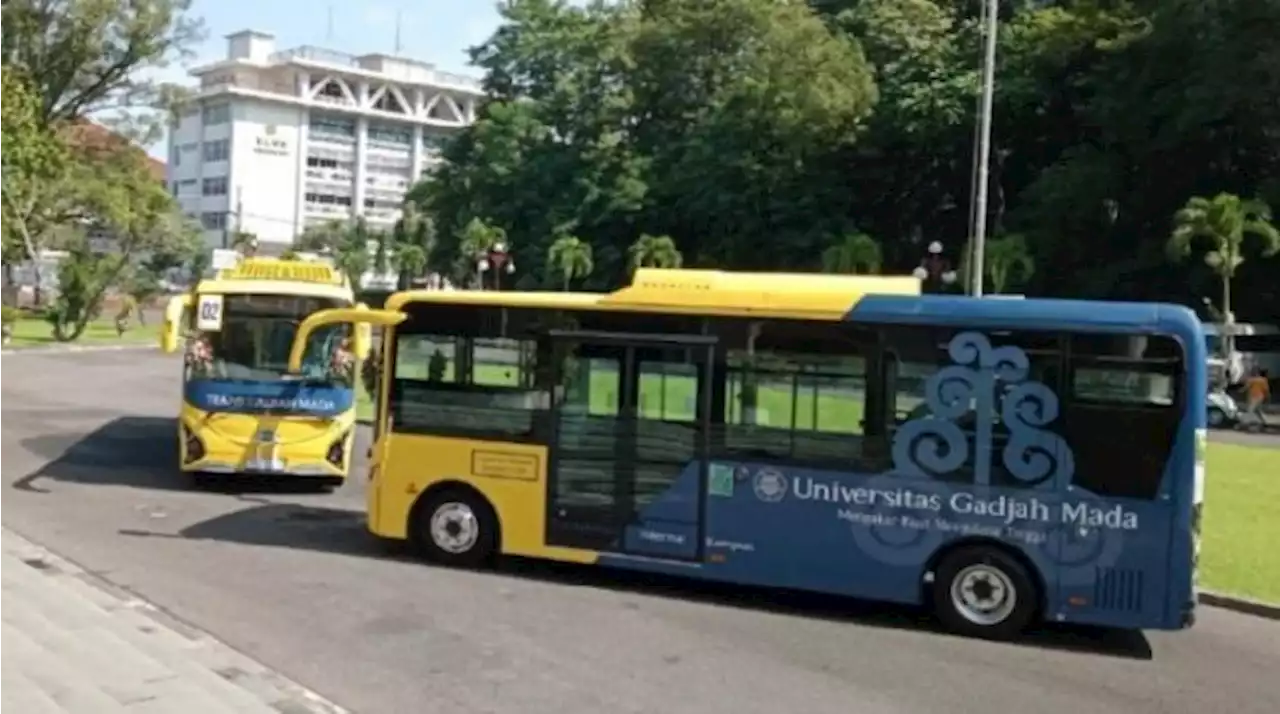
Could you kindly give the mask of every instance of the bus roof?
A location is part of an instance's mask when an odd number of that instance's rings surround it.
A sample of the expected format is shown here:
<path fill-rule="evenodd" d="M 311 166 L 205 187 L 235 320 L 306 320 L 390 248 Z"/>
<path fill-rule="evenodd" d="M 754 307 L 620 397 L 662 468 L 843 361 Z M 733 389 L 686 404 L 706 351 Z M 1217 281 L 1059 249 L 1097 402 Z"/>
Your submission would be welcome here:
<path fill-rule="evenodd" d="M 445 291 L 427 290 L 396 293 L 387 300 L 386 308 L 397 309 L 411 303 L 482 305 L 513 307 L 650 312 L 796 318 L 834 321 L 844 319 L 851 307 L 866 295 L 892 295 L 917 298 L 920 294 L 920 280 L 913 277 L 854 276 L 844 275 L 727 272 L 713 270 L 639 269 L 630 285 L 611 293 L 482 291 Z"/>
<path fill-rule="evenodd" d="M 631 285 L 610 293 L 421 290 L 396 293 L 387 300 L 387 309 L 397 309 L 411 303 L 623 311 L 791 318 L 895 324 L 955 325 L 991 329 L 1039 329 L 1114 332 L 1165 332 L 1190 338 L 1201 334 L 1200 322 L 1189 308 L 1170 304 L 1027 298 L 1011 299 L 981 298 L 953 295 L 922 295 L 918 278 L 813 274 L 759 273 L 672 269 L 640 269 Z"/>
<path fill-rule="evenodd" d="M 324 263 L 266 258 L 246 258 L 229 268 L 218 271 L 216 277 L 201 281 L 197 289 L 199 293 L 214 294 L 270 294 L 328 298 L 349 303 L 353 301 L 354 296 L 351 288 L 343 274 L 333 267 Z"/>
<path fill-rule="evenodd" d="M 989 330 L 1034 328 L 1047 330 L 1109 332 L 1154 332 L 1197 338 L 1202 334 L 1200 321 L 1193 311 L 1186 307 L 1172 304 L 1031 298 L 1008 300 L 947 295 L 929 295 L 907 298 L 899 296 L 870 295 L 862 298 L 848 310 L 847 319 L 854 321 L 891 324 L 957 325 Z"/>

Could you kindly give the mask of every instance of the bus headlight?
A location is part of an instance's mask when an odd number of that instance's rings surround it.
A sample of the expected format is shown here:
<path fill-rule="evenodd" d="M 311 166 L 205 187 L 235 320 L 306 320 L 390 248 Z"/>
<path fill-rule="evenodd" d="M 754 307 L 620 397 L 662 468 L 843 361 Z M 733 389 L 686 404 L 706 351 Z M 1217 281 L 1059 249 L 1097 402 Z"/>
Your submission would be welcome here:
<path fill-rule="evenodd" d="M 350 431 L 342 435 L 330 445 L 326 453 L 326 461 L 335 467 L 340 468 L 343 466 L 346 454 L 346 446 Z"/>
<path fill-rule="evenodd" d="M 202 460 L 205 456 L 205 447 L 199 438 L 184 423 L 180 425 L 180 435 L 184 446 L 183 461 L 184 464 L 190 464 Z"/>

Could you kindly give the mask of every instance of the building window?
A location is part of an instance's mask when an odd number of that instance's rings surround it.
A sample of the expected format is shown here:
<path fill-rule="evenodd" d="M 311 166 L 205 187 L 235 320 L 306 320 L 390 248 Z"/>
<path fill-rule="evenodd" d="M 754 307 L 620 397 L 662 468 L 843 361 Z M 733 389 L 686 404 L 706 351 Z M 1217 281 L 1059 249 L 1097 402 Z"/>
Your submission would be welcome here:
<path fill-rule="evenodd" d="M 305 202 L 312 204 L 329 205 L 352 206 L 352 197 L 348 195 L 339 195 L 326 193 L 312 192 L 305 193 Z"/>
<path fill-rule="evenodd" d="M 221 196 L 227 194 L 227 177 L 213 177 L 203 179 L 202 192 L 203 196 Z"/>
<path fill-rule="evenodd" d="M 367 138 L 371 141 L 382 142 L 406 147 L 412 145 L 412 132 L 409 128 L 390 124 L 378 123 L 370 123 L 367 132 Z"/>
<path fill-rule="evenodd" d="M 200 217 L 202 227 L 206 230 L 223 230 L 226 226 L 226 212 L 203 212 Z"/>
<path fill-rule="evenodd" d="M 203 108 L 202 113 L 202 120 L 205 126 L 224 124 L 230 122 L 230 109 L 229 105 L 225 103 L 208 105 Z"/>
<path fill-rule="evenodd" d="M 385 199 L 366 198 L 364 201 L 364 208 L 369 209 L 375 209 L 398 210 L 402 208 L 403 204 L 403 197 L 397 200 Z"/>
<path fill-rule="evenodd" d="M 229 159 L 229 139 L 220 139 L 222 140 L 209 141 L 203 142 L 203 161 L 210 162 L 225 161 Z"/>
<path fill-rule="evenodd" d="M 422 147 L 430 153 L 437 153 L 444 150 L 450 138 L 447 134 L 423 133 L 422 140 Z"/>
<path fill-rule="evenodd" d="M 309 126 L 311 135 L 317 138 L 327 138 L 354 139 L 356 131 L 355 120 L 331 115 L 318 114 L 312 116 Z"/>

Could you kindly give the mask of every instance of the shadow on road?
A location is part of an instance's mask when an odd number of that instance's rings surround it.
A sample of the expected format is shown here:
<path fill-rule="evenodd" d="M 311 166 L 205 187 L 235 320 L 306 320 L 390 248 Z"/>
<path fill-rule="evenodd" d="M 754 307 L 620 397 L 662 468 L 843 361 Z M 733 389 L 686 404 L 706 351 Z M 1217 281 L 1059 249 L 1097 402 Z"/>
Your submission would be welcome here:
<path fill-rule="evenodd" d="M 931 617 L 917 609 L 854 600 L 847 598 L 702 582 L 681 578 L 517 558 L 502 558 L 493 570 L 496 576 L 516 577 L 559 585 L 600 588 L 679 598 L 686 600 L 885 628 L 936 631 L 936 625 Z M 352 556 L 408 559 L 405 548 L 379 540 L 366 531 L 362 512 L 295 504 L 267 503 L 224 515 L 186 527 L 177 535 L 129 531 L 123 535 L 185 538 L 316 551 Z M 1141 632 L 1047 625 L 1029 633 L 1016 645 L 1084 652 L 1131 659 L 1148 660 L 1154 658 L 1149 642 Z"/>
<path fill-rule="evenodd" d="M 176 418 L 128 416 L 114 419 L 89 434 L 44 435 L 21 440 L 20 445 L 33 455 L 49 461 L 42 466 L 16 480 L 11 488 L 34 493 L 48 493 L 40 483 L 45 480 L 91 485 L 112 485 L 157 490 L 193 490 L 193 478 L 179 470 Z M 315 493 L 318 487 L 315 480 L 241 477 L 230 477 L 211 484 L 213 490 L 228 493 Z"/>
<path fill-rule="evenodd" d="M 37 436 L 23 440 L 20 445 L 34 455 L 50 461 L 13 483 L 14 489 L 37 492 L 47 492 L 39 483 L 43 479 L 84 484 L 126 486 L 151 489 L 172 489 L 189 487 L 176 468 L 178 459 L 175 420 L 171 418 L 145 417 L 121 417 L 107 423 L 89 434 L 54 434 Z"/>

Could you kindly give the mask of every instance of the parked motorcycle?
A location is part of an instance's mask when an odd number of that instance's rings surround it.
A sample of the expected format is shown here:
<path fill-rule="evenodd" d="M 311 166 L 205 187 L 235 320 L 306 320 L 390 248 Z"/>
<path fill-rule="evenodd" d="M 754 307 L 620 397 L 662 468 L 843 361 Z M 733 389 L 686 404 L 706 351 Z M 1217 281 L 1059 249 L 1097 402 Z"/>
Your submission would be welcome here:
<path fill-rule="evenodd" d="M 1233 428 L 1240 423 L 1241 410 L 1235 399 L 1223 389 L 1212 389 L 1207 396 L 1207 422 L 1209 427 L 1219 429 Z"/>

